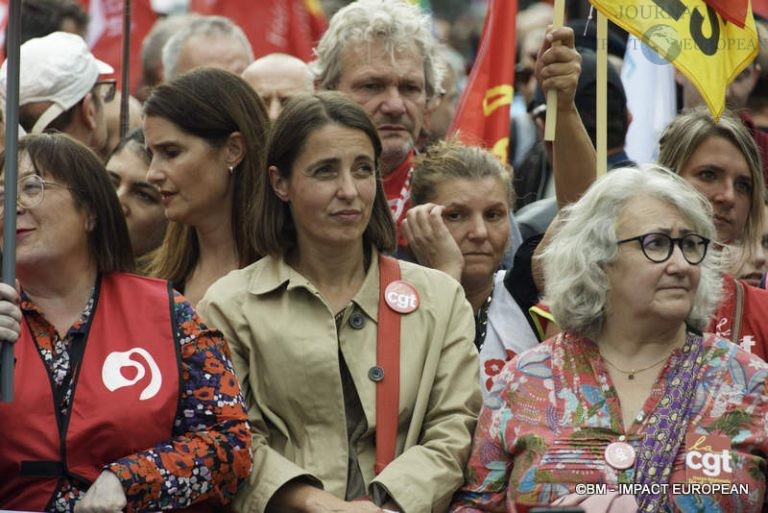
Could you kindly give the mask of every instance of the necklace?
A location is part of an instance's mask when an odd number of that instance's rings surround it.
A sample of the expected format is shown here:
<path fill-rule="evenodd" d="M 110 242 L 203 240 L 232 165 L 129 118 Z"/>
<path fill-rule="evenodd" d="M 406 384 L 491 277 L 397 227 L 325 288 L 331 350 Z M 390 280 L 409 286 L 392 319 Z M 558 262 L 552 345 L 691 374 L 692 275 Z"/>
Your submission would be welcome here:
<path fill-rule="evenodd" d="M 628 380 L 635 380 L 635 375 L 653 368 L 666 361 L 669 356 L 669 354 L 665 356 L 661 359 L 652 364 L 642 368 L 638 369 L 634 369 L 626 370 L 619 367 L 601 354 L 603 360 L 616 370 L 623 374 L 627 375 Z"/>
<path fill-rule="evenodd" d="M 480 306 L 476 319 L 476 329 L 475 344 L 479 352 L 481 350 L 485 340 L 487 329 L 487 324 L 488 310 L 492 300 L 493 293 L 493 289 L 492 289 L 486 300 Z"/>

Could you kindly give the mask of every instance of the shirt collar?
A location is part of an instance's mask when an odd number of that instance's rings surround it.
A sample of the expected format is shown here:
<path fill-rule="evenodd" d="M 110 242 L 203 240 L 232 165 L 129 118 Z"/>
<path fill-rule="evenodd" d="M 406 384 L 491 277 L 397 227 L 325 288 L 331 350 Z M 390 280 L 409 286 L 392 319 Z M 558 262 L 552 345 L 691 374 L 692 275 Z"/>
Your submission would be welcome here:
<path fill-rule="evenodd" d="M 262 295 L 270 293 L 284 286 L 286 287 L 286 291 L 301 287 L 306 289 L 313 293 L 318 292 L 315 286 L 306 278 L 286 263 L 283 258 L 271 255 L 263 257 L 263 262 L 251 278 L 248 290 L 255 295 Z M 371 260 L 362 285 L 352 300 L 372 320 L 377 321 L 377 316 L 379 297 L 379 283 L 378 252 L 371 246 Z"/>

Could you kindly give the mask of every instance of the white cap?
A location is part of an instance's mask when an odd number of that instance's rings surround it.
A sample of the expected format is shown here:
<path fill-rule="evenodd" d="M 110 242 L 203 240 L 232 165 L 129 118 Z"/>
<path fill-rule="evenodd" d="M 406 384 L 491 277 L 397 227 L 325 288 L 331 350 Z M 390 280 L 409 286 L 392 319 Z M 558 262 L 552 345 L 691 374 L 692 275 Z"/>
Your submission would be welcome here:
<path fill-rule="evenodd" d="M 110 74 L 115 72 L 111 66 L 95 58 L 82 37 L 68 32 L 55 32 L 43 37 L 30 39 L 20 46 L 20 62 L 19 105 L 42 101 L 50 101 L 54 103 L 40 117 L 30 133 L 40 133 L 58 116 L 79 102 L 93 87 L 101 74 Z M 7 59 L 0 68 L 0 87 L 3 98 L 7 89 Z"/>

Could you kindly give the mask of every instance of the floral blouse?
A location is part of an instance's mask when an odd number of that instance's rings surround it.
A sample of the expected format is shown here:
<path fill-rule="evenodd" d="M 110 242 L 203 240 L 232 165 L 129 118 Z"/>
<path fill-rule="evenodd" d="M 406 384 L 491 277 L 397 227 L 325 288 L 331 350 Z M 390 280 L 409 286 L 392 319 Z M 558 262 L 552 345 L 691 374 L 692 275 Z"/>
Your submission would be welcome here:
<path fill-rule="evenodd" d="M 131 511 L 185 508 L 197 500 L 215 499 L 227 501 L 233 497 L 239 484 L 250 472 L 250 435 L 243 403 L 230 360 L 228 347 L 218 331 L 208 329 L 187 300 L 176 292 L 173 314 L 178 331 L 177 338 L 181 345 L 182 372 L 180 405 L 172 432 L 173 438 L 168 442 L 124 458 L 105 467 L 116 474 L 123 485 Z M 56 387 L 65 389 L 58 407 L 65 417 L 68 413 L 72 391 L 70 349 L 74 340 L 84 336 L 92 313 L 94 298 L 93 292 L 81 316 L 62 338 L 40 310 L 22 293 L 21 310 Z M 57 490 L 47 508 L 51 512 L 72 512 L 76 503 L 87 492 L 87 487 L 75 480 L 61 479 Z"/>
<path fill-rule="evenodd" d="M 472 452 L 465 475 L 465 485 L 454 497 L 451 512 L 488 511 L 527 511 L 529 506 L 550 504 L 560 497 L 570 494 L 609 493 L 634 482 L 634 467 L 617 471 L 605 462 L 604 451 L 611 442 L 626 441 L 637 451 L 652 415 L 663 403 L 666 392 L 675 386 L 669 382 L 670 371 L 681 359 L 681 348 L 672 352 L 639 415 L 627 430 L 623 428 L 617 393 L 596 345 L 591 341 L 561 334 L 524 353 L 508 364 L 498 377 L 492 394 L 486 399 L 475 434 Z M 698 374 L 688 430 L 675 459 L 670 482 L 662 491 L 668 497 L 665 511 L 700 512 L 756 512 L 764 510 L 768 432 L 768 364 L 726 341 L 709 336 L 704 340 L 703 363 Z M 693 439 L 711 437 L 729 445 L 727 452 L 687 458 L 695 449 L 685 447 Z M 702 470 L 702 460 L 715 476 L 721 493 L 711 493 L 714 488 L 703 485 L 687 486 L 692 482 L 701 483 L 701 476 L 689 479 L 692 466 Z M 606 487 L 588 488 L 588 484 L 602 484 Z"/>

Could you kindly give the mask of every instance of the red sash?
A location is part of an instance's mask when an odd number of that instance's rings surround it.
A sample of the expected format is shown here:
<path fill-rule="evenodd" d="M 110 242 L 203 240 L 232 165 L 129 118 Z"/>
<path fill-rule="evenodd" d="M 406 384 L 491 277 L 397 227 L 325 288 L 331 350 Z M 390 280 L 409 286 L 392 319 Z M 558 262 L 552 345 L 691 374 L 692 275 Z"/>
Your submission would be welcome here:
<path fill-rule="evenodd" d="M 374 470 L 377 475 L 395 458 L 399 414 L 400 356 L 400 315 L 389 307 L 385 298 L 385 292 L 388 284 L 400 279 L 400 268 L 396 259 L 379 254 L 380 296 L 378 311 L 377 352 L 377 366 L 384 370 L 383 377 L 376 385 L 376 453 Z"/>

